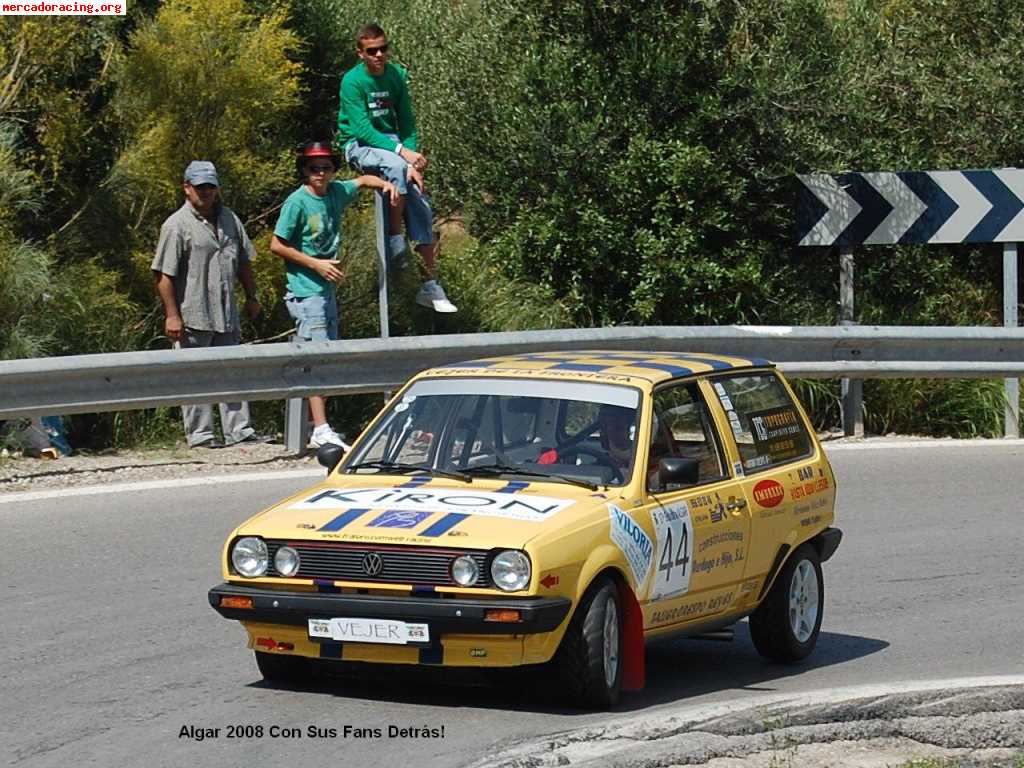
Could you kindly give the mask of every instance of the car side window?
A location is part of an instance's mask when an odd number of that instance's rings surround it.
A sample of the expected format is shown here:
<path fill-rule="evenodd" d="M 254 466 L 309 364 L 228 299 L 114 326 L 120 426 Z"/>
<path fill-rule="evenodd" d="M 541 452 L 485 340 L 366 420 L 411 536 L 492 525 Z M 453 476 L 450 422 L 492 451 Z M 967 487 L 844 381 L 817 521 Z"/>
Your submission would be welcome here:
<path fill-rule="evenodd" d="M 796 405 L 779 379 L 773 373 L 722 377 L 711 382 L 728 417 L 745 472 L 751 474 L 810 455 L 812 451 L 812 444 Z"/>
<path fill-rule="evenodd" d="M 654 393 L 651 438 L 649 453 L 649 467 L 648 488 L 654 490 L 657 485 L 656 469 L 660 459 L 674 457 L 694 459 L 699 463 L 699 485 L 722 479 L 725 475 L 723 458 L 705 405 L 695 384 L 685 384 L 658 390 Z"/>

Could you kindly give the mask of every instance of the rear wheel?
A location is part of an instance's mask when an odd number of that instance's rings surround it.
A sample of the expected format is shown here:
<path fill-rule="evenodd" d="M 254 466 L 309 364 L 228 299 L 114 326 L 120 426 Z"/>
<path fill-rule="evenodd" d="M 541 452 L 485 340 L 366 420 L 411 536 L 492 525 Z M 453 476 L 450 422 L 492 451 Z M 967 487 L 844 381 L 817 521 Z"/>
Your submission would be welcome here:
<path fill-rule="evenodd" d="M 254 651 L 256 662 L 260 672 L 265 680 L 270 683 L 291 686 L 310 682 L 310 670 L 308 661 L 305 657 Z"/>
<path fill-rule="evenodd" d="M 758 652 L 764 657 L 781 662 L 795 662 L 811 654 L 819 635 L 823 612 L 824 592 L 822 572 L 817 552 L 810 544 L 804 544 L 796 550 L 783 567 L 765 600 L 750 617 L 749 623 L 752 640 Z"/>
<path fill-rule="evenodd" d="M 616 585 L 608 578 L 601 578 L 590 587 L 574 614 L 555 659 L 561 691 L 567 694 L 573 704 L 585 708 L 604 709 L 612 706 L 619 700 L 621 681 L 622 626 L 621 600 Z"/>

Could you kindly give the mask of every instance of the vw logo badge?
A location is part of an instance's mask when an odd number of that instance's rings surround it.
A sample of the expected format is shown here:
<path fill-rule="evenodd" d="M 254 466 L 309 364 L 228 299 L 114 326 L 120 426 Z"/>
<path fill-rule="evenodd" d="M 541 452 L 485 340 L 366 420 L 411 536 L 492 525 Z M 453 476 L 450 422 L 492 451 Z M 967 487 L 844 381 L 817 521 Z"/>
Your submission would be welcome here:
<path fill-rule="evenodd" d="M 365 573 L 370 576 L 379 576 L 383 570 L 384 561 L 381 555 L 375 552 L 365 554 L 362 560 L 362 567 Z"/>

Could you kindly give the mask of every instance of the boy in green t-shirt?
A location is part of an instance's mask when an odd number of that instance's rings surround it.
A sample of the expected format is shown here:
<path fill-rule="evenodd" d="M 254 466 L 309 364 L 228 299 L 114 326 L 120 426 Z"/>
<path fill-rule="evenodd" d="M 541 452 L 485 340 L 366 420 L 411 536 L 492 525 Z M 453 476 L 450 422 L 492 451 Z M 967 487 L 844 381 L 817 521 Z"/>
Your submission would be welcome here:
<path fill-rule="evenodd" d="M 327 142 L 306 142 L 297 160 L 297 166 L 304 183 L 287 198 L 281 210 L 271 241 L 270 251 L 285 260 L 287 275 L 286 305 L 296 324 L 296 334 L 299 341 L 323 341 L 339 339 L 339 327 L 335 285 L 345 278 L 336 256 L 341 238 L 341 222 L 344 208 L 355 199 L 361 187 L 385 190 L 393 203 L 399 194 L 394 185 L 376 176 L 366 175 L 344 181 L 333 180 L 341 161 Z M 327 422 L 325 397 L 310 396 L 309 404 L 314 426 L 311 442 L 316 449 L 327 442 L 349 449 Z"/>

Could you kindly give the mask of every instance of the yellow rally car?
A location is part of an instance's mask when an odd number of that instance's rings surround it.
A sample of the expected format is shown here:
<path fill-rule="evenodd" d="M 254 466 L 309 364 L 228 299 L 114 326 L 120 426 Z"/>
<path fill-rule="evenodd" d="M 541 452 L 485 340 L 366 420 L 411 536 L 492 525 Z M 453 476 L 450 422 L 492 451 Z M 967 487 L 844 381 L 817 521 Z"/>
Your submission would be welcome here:
<path fill-rule="evenodd" d="M 607 707 L 644 684 L 644 641 L 653 637 L 715 633 L 747 616 L 756 650 L 775 661 L 796 661 L 811 653 L 819 634 L 824 598 L 821 564 L 834 553 L 842 536 L 834 521 L 835 481 L 829 462 L 785 378 L 768 361 L 702 354 L 615 351 L 526 354 L 447 365 L 416 375 L 368 426 L 339 467 L 340 449 L 321 449 L 320 459 L 332 470 L 324 483 L 302 492 L 241 524 L 228 538 L 223 552 L 224 583 L 209 591 L 209 602 L 222 616 L 242 622 L 263 677 L 270 681 L 295 682 L 329 660 L 471 667 L 507 667 L 551 663 L 561 689 L 582 707 Z"/>

